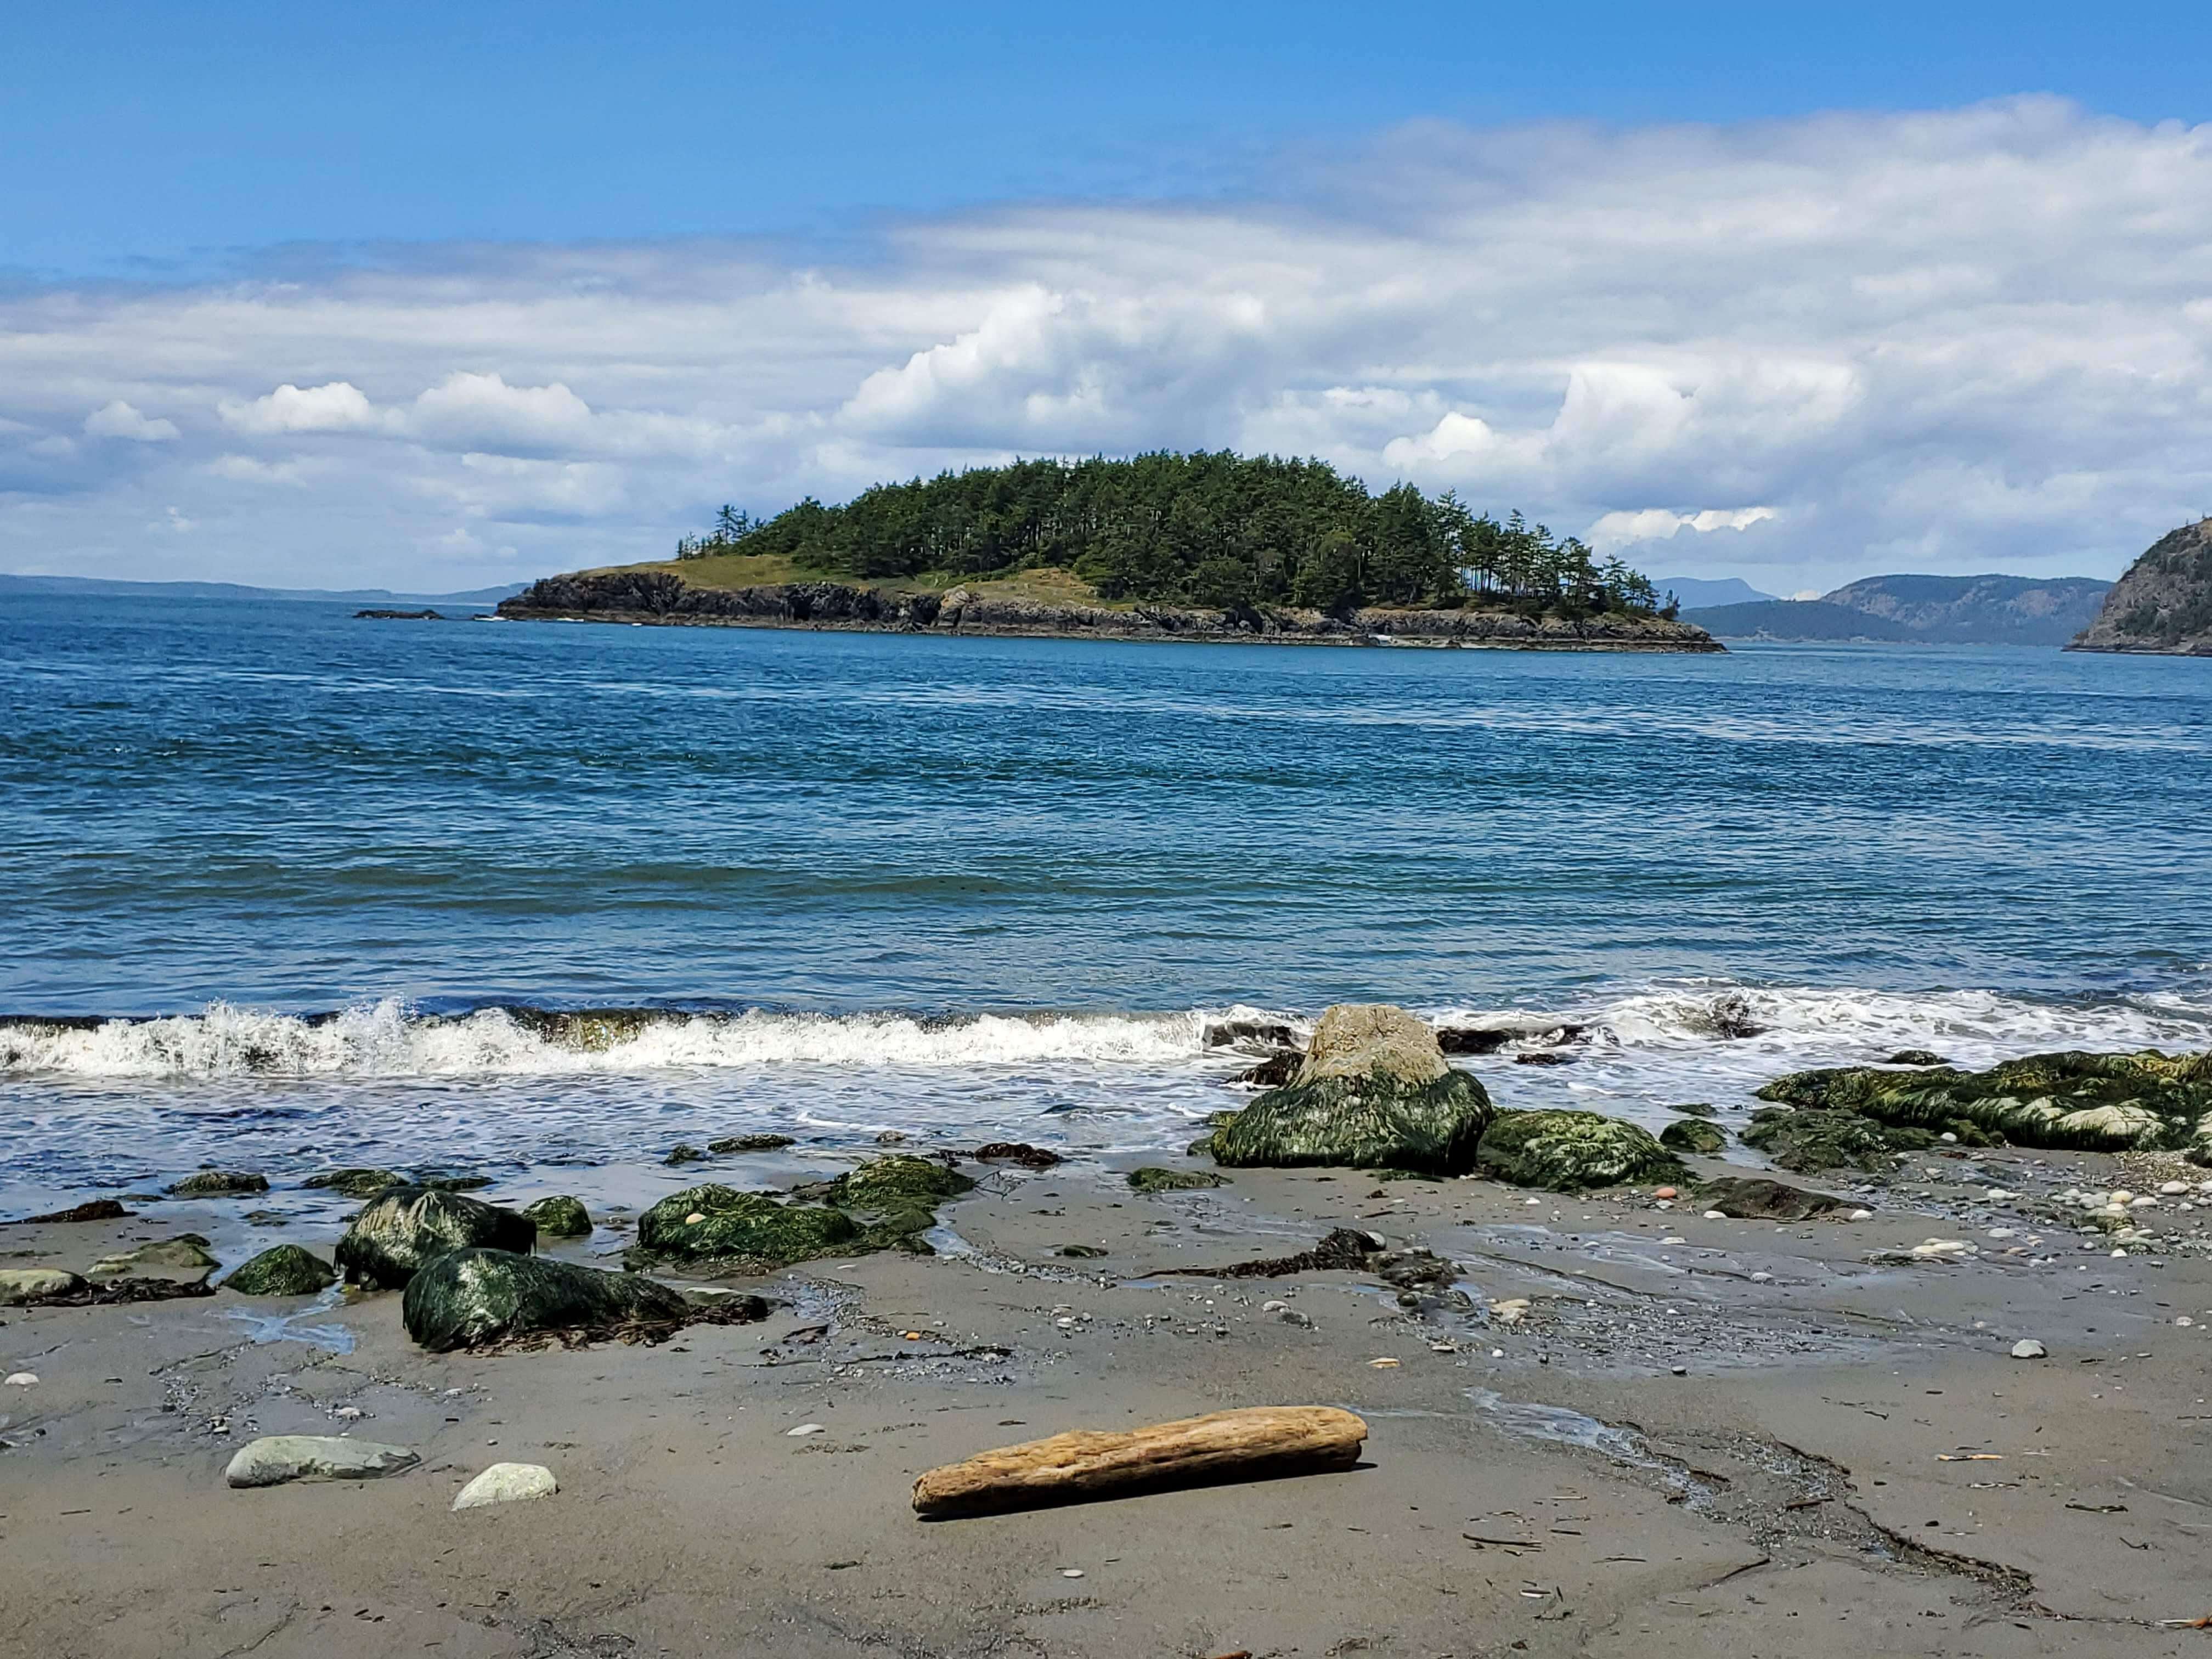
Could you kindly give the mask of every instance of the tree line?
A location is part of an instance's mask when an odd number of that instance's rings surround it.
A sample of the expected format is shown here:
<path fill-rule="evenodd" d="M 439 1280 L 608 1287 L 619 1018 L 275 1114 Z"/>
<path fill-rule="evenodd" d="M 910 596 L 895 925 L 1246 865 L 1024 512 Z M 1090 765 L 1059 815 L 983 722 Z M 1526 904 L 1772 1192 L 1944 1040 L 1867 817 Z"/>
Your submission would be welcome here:
<path fill-rule="evenodd" d="M 1452 607 L 1489 602 L 1579 614 L 1657 610 L 1659 598 L 1645 576 L 1515 512 L 1503 520 L 1470 509 L 1449 489 L 1432 497 L 1403 482 L 1377 495 L 1323 461 L 1223 453 L 1150 453 L 1125 459 L 1027 460 L 873 486 L 840 507 L 809 497 L 766 520 L 725 505 L 709 533 L 678 541 L 679 560 L 737 553 L 782 555 L 801 567 L 864 580 L 939 574 L 988 578 L 1042 567 L 1068 567 L 1105 598 L 1223 608 L 1289 605 L 1334 612 L 1363 605 Z"/>

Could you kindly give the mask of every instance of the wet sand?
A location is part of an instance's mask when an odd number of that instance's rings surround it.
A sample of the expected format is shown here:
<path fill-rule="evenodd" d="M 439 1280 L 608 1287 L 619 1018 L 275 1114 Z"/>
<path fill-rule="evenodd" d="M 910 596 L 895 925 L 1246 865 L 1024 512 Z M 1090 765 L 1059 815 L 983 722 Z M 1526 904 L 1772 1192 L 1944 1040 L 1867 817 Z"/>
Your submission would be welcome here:
<path fill-rule="evenodd" d="M 2212 1613 L 2211 1266 L 2174 1200 L 2158 1213 L 2161 1243 L 2115 1260 L 2047 1197 L 2068 1183 L 2142 1186 L 2142 1167 L 2006 1151 L 1933 1158 L 1868 1197 L 1872 1220 L 1717 1221 L 1636 1190 L 1571 1200 L 1477 1181 L 1376 1182 L 1352 1173 L 1240 1172 L 1221 1189 L 1140 1198 L 1097 1169 L 996 1174 L 945 1212 L 938 1255 L 822 1261 L 753 1285 L 783 1301 L 766 1324 L 695 1328 L 661 1346 L 436 1357 L 405 1339 L 395 1295 L 258 1303 L 231 1296 L 107 1308 L 0 1310 L 0 1370 L 40 1376 L 0 1391 L 0 1651 L 31 1655 L 2142 1655 L 2197 1653 L 2212 1633 L 2160 1624 Z M 1365 1416 L 1371 1433 L 1358 1469 L 970 1520 L 918 1521 L 908 1490 L 925 1468 L 1023 1438 L 1266 1403 L 1337 1404 Z M 1466 1305 L 1348 1271 L 1246 1279 L 1158 1274 L 1293 1252 L 1345 1224 L 1461 1263 Z M 247 1438 L 274 1432 L 347 1433 L 415 1449 L 422 1464 L 381 1480 L 230 1491 L 221 1472 Z M 0 1229 L 1 1266 L 82 1266 L 110 1248 L 199 1225 L 221 1206 L 162 1204 L 130 1221 Z M 548 1500 L 451 1514 L 460 1485 L 502 1459 L 545 1463 L 562 1486 Z M 1934 1237 L 1977 1244 L 1967 1260 L 1889 1259 Z M 2011 1358 L 2020 1338 L 2044 1342 L 2047 1358 Z M 576 1258 L 624 1242 L 605 1230 Z"/>

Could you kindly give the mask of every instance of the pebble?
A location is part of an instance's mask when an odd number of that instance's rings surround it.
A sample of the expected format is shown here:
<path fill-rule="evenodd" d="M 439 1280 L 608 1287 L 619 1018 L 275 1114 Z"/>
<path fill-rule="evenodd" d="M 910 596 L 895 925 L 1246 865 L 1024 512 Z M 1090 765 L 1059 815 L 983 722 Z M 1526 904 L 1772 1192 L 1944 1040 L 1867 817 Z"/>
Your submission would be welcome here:
<path fill-rule="evenodd" d="M 1748 1276 L 1753 1283 L 1765 1283 L 1771 1282 L 1773 1277 L 1771 1273 L 1762 1270 L 1754 1272 Z"/>
<path fill-rule="evenodd" d="M 1725 1213 L 1714 1209 L 1703 1212 L 1702 1218 L 1710 1221 L 1726 1219 Z"/>
<path fill-rule="evenodd" d="M 817 1423 L 805 1423 L 785 1431 L 787 1437 L 801 1437 L 825 1432 L 825 1425 Z"/>
<path fill-rule="evenodd" d="M 492 1464 L 465 1486 L 450 1507 L 454 1511 L 499 1504 L 540 1498 L 554 1495 L 559 1489 L 551 1471 L 539 1465 L 514 1462 Z"/>
<path fill-rule="evenodd" d="M 1678 1195 L 1677 1189 L 1671 1186 L 1663 1186 L 1655 1189 L 1654 1195 L 1655 1199 L 1668 1200 L 1675 1199 Z"/>
<path fill-rule="evenodd" d="M 1984 1200 L 1990 1202 L 1998 1202 L 2014 1199 L 2019 1195 L 2015 1192 L 1998 1187 L 1992 1187 L 1984 1193 Z"/>
<path fill-rule="evenodd" d="M 1676 1236 L 1669 1236 L 1662 1237 L 1659 1242 L 1662 1245 L 1682 1245 L 1687 1243 L 1686 1237 Z"/>
<path fill-rule="evenodd" d="M 1943 1144 L 1957 1145 L 1957 1137 L 1954 1132 L 1943 1132 L 1939 1135 L 1939 1139 Z"/>
<path fill-rule="evenodd" d="M 2177 1316 L 2173 1322 L 2177 1327 L 2190 1328 L 2193 1326 L 2194 1321 L 2191 1316 L 2185 1315 Z"/>
<path fill-rule="evenodd" d="M 1851 1212 L 1849 1218 L 1855 1222 L 1869 1220 L 1873 1218 L 1873 1213 L 1869 1209 L 1859 1208 Z"/>
<path fill-rule="evenodd" d="M 2170 1180 L 2161 1184 L 2158 1190 L 2162 1195 L 2177 1196 L 2188 1193 L 2191 1190 L 2189 1183 L 2178 1180 Z"/>
<path fill-rule="evenodd" d="M 1382 1357 L 1368 1361 L 1370 1368 L 1379 1369 L 1400 1368 L 1401 1361 L 1395 1358 Z"/>
<path fill-rule="evenodd" d="M 2010 1350 L 2011 1357 L 2020 1359 L 2033 1359 L 2047 1358 L 2047 1350 L 2043 1343 L 2033 1339 L 2022 1339 L 2013 1345 Z"/>
<path fill-rule="evenodd" d="M 1677 1376 L 1687 1376 L 1687 1367 L 1683 1365 L 1675 1365 L 1670 1368 L 1671 1374 Z"/>
<path fill-rule="evenodd" d="M 1289 1304 L 1279 1299 L 1272 1299 L 1263 1303 L 1261 1311 L 1267 1314 L 1279 1314 L 1287 1310 Z"/>
<path fill-rule="evenodd" d="M 27 1387 L 36 1385 L 40 1380 L 36 1375 L 28 1371 L 18 1371 L 7 1376 L 4 1380 L 4 1386 Z"/>
<path fill-rule="evenodd" d="M 342 1419 L 352 1420 L 361 1419 L 364 1414 L 361 1407 L 350 1406 L 345 1406 L 336 1408 L 333 1413 L 334 1416 Z"/>
<path fill-rule="evenodd" d="M 1080 1579 L 1085 1576 L 1083 1569 L 1061 1569 L 1060 1575 L 1063 1578 L 1071 1579 Z"/>

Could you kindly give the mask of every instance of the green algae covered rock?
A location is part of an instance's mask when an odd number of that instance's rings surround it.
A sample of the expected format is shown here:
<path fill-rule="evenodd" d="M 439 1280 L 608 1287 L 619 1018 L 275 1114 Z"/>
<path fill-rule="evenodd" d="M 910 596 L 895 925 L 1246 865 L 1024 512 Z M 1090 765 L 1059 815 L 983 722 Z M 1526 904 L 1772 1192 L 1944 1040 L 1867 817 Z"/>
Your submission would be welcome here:
<path fill-rule="evenodd" d="M 1680 1161 L 1646 1131 L 1635 1125 L 1589 1112 L 1572 1110 L 1500 1111 L 1491 1121 L 1478 1144 L 1478 1157 L 1486 1171 L 1514 1184 L 1565 1192 L 1647 1180 L 1680 1177 L 1686 1172 Z"/>
<path fill-rule="evenodd" d="M 367 1205 L 356 1217 L 334 1251 L 337 1265 L 349 1283 L 392 1289 L 404 1288 L 417 1271 L 441 1254 L 465 1248 L 486 1248 L 527 1255 L 535 1246 L 537 1229 L 528 1216 L 446 1190 L 404 1186 L 386 1191 Z"/>
<path fill-rule="evenodd" d="M 541 1237 L 574 1237 L 588 1236 L 594 1227 L 585 1205 L 576 1197 L 563 1194 L 546 1197 L 524 1206 L 522 1212 L 534 1223 Z"/>
<path fill-rule="evenodd" d="M 783 1203 L 765 1194 L 740 1191 L 714 1182 L 683 1189 L 655 1203 L 639 1218 L 636 1255 L 641 1259 L 665 1258 L 678 1261 L 727 1261 L 776 1267 L 835 1251 L 857 1239 L 861 1230 L 853 1218 L 836 1208 Z"/>
<path fill-rule="evenodd" d="M 769 1152 L 781 1150 L 796 1144 L 793 1137 L 778 1133 L 763 1133 L 729 1137 L 709 1141 L 708 1148 L 708 1152 L 721 1155 Z"/>
<path fill-rule="evenodd" d="M 2180 1151 L 2199 1164 L 2212 1164 L 2212 1054 L 2174 1055 L 2149 1051 L 2102 1054 L 2072 1051 L 2023 1057 L 1975 1073 L 1941 1066 L 1909 1072 L 1873 1067 L 1829 1068 L 1789 1074 L 1758 1091 L 1758 1097 L 1799 1108 L 1854 1113 L 1887 1125 L 1966 1136 L 1967 1127 L 2019 1146 L 2048 1149 Z"/>
<path fill-rule="evenodd" d="M 1127 1178 L 1128 1186 L 1138 1193 L 1150 1194 L 1175 1191 L 1218 1188 L 1228 1183 L 1224 1176 L 1207 1171 L 1174 1170 L 1155 1166 L 1146 1166 L 1130 1172 Z"/>
<path fill-rule="evenodd" d="M 1888 1129 L 1878 1122 L 1846 1110 L 1769 1108 L 1756 1111 L 1741 1135 L 1745 1144 L 1769 1155 L 1779 1167 L 1803 1174 L 1849 1168 L 1875 1174 L 1894 1170 L 1899 1152 L 1917 1150 L 1934 1143 L 1935 1136 L 1921 1131 Z"/>
<path fill-rule="evenodd" d="M 308 1188 L 329 1188 L 349 1199 L 362 1200 L 374 1197 L 392 1188 L 408 1184 L 405 1177 L 392 1170 L 372 1167 L 351 1167 L 322 1172 L 307 1178 L 301 1184 Z"/>
<path fill-rule="evenodd" d="M 1695 1118 L 1682 1118 L 1668 1123 L 1660 1131 L 1657 1139 L 1660 1145 L 1679 1153 L 1711 1156 L 1721 1153 L 1728 1142 L 1726 1133 L 1717 1125 Z"/>
<path fill-rule="evenodd" d="M 548 1258 L 474 1248 L 449 1251 L 434 1258 L 410 1279 L 402 1304 L 402 1320 L 413 1340 L 434 1352 L 477 1346 L 506 1339 L 550 1334 L 594 1334 L 637 1322 L 680 1325 L 694 1316 L 694 1307 L 678 1291 L 639 1274 L 605 1272 Z"/>
<path fill-rule="evenodd" d="M 170 1186 L 166 1191 L 173 1197 L 233 1196 L 263 1193 L 268 1190 L 267 1179 L 258 1173 L 204 1170 Z"/>
<path fill-rule="evenodd" d="M 872 1158 L 829 1183 L 830 1201 L 841 1208 L 881 1215 L 933 1212 L 939 1202 L 972 1189 L 973 1180 L 930 1159 L 901 1153 Z"/>
<path fill-rule="evenodd" d="M 1493 1109 L 1480 1081 L 1447 1065 L 1432 1030 L 1405 1011 L 1386 1005 L 1338 1005 L 1324 1012 L 1296 1075 L 1284 1085 L 1262 1094 L 1216 1130 L 1206 1146 L 1218 1163 L 1229 1167 L 1292 1167 L 1318 1165 L 1397 1169 L 1438 1174 L 1460 1174 L 1474 1167 L 1476 1146 Z"/>
<path fill-rule="evenodd" d="M 223 1287 L 242 1295 L 282 1297 L 313 1295 L 322 1291 L 336 1281 L 337 1274 L 331 1266 L 299 1245 L 288 1243 L 269 1249 L 249 1259 L 223 1280 Z"/>

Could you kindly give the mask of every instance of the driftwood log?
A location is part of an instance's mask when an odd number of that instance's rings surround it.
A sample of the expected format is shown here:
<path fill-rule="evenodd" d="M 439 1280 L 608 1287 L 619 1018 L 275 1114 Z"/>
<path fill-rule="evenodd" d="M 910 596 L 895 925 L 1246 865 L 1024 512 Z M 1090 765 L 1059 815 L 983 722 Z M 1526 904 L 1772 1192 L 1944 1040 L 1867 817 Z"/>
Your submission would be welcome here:
<path fill-rule="evenodd" d="M 974 1514 L 1131 1494 L 1142 1490 L 1346 1468 L 1356 1462 L 1368 1429 L 1363 1419 L 1348 1411 L 1322 1407 L 1270 1407 L 1227 1411 L 1121 1431 L 1076 1431 L 998 1449 L 924 1473 L 914 1486 L 913 1508 L 925 1516 Z"/>

